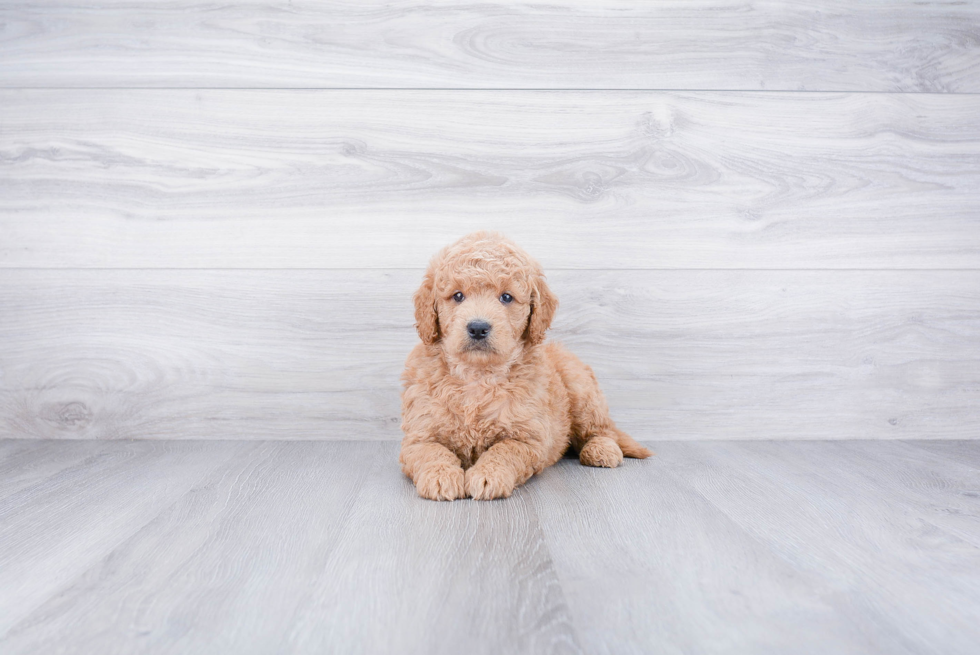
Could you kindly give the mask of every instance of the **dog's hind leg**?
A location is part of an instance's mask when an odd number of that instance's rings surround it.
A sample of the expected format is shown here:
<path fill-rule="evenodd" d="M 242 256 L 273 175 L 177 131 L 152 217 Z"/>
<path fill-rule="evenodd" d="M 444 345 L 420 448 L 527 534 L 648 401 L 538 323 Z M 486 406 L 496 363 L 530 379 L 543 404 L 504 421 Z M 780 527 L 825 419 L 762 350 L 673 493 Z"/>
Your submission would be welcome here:
<path fill-rule="evenodd" d="M 571 446 L 578 451 L 580 462 L 585 465 L 601 467 L 615 467 L 620 464 L 624 456 L 641 459 L 651 456 L 653 452 L 638 443 L 629 435 L 618 428 L 610 417 L 608 405 L 592 370 L 575 356 L 556 344 L 549 344 L 552 349 L 552 355 L 569 395 L 571 419 Z"/>
<path fill-rule="evenodd" d="M 581 464 L 598 467 L 616 467 L 621 463 L 623 456 L 641 459 L 651 456 L 653 452 L 639 444 L 629 435 L 612 425 L 606 428 L 595 430 L 590 434 L 585 435 L 579 450 L 579 457 Z"/>

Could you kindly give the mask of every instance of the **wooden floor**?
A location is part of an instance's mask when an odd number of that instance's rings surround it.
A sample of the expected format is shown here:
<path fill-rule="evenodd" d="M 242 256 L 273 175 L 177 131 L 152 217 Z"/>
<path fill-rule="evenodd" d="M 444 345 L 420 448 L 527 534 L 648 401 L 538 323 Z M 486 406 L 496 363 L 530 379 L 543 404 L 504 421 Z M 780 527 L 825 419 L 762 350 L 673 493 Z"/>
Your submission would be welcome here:
<path fill-rule="evenodd" d="M 48 441 L 0 440 L 0 653 L 288 653 L 505 653 L 528 652 L 649 653 L 976 653 L 980 628 L 980 442 L 841 441 L 729 442 L 651 442 L 659 456 L 645 461 L 627 461 L 619 470 L 595 470 L 567 458 L 503 501 L 439 503 L 421 500 L 397 469 L 397 442 L 153 441 Z"/>
<path fill-rule="evenodd" d="M 45 0 L 0 5 L 0 655 L 192 653 L 628 653 L 980 653 L 980 440 L 980 393 L 980 3 L 823 0 L 498 1 Z M 617 422 L 660 454 L 607 472 L 564 459 L 503 502 L 421 501 L 398 469 L 399 375 L 416 338 L 411 298 L 433 253 L 477 228 L 503 231 L 541 262 L 561 303 L 551 333 L 594 367 Z"/>

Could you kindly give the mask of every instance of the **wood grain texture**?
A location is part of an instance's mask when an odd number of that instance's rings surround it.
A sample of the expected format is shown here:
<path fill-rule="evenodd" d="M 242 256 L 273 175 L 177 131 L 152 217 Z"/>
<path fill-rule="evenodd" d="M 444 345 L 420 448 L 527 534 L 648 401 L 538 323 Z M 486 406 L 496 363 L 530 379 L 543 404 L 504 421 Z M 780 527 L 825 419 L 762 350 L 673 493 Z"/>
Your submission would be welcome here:
<path fill-rule="evenodd" d="M 369 653 L 377 652 L 580 653 L 533 511 L 519 496 L 507 504 L 436 504 L 418 498 L 397 467 L 397 444 L 264 442 L 248 446 L 238 443 L 238 453 L 138 531 L 103 554 L 103 559 L 74 578 L 66 577 L 55 596 L 0 634 L 0 647 L 6 654 L 55 650 L 65 643 L 106 653 L 222 652 Z M 0 565 L 18 564 L 19 553 L 0 552 Z M 42 535 L 53 527 L 41 524 L 35 530 Z M 101 442 L 103 452 L 115 448 Z"/>
<path fill-rule="evenodd" d="M 45 438 L 400 439 L 399 377 L 406 354 L 416 342 L 410 298 L 422 270 L 360 271 L 5 271 L 0 274 L 0 428 L 4 436 Z M 980 271 L 555 271 L 549 279 L 561 302 L 551 334 L 595 369 L 618 423 L 638 438 L 697 439 L 975 438 L 980 414 Z"/>
<path fill-rule="evenodd" d="M 958 511 L 965 502 L 975 516 L 980 509 L 977 499 L 960 496 L 949 506 L 950 494 L 922 489 L 913 496 L 899 483 L 910 469 L 945 481 L 963 473 L 918 465 L 901 444 L 878 444 L 880 448 L 869 450 L 859 444 L 816 442 L 755 442 L 736 444 L 654 444 L 663 459 L 670 462 L 671 474 L 692 484 L 709 501 L 804 575 L 815 575 L 824 581 L 822 586 L 861 628 L 864 643 L 875 644 L 884 652 L 927 653 L 971 653 L 980 637 L 974 609 L 980 595 L 980 550 L 976 547 L 977 521 L 968 526 L 972 539 L 968 542 L 936 523 L 937 517 Z M 923 615 L 942 616 L 942 621 L 922 623 Z"/>
<path fill-rule="evenodd" d="M 237 452 L 207 478 L 156 515 L 145 527 L 104 553 L 102 559 L 78 576 L 63 579 L 58 593 L 10 629 L 2 643 L 4 652 L 54 651 L 63 643 L 107 653 L 216 652 L 252 653 L 282 651 L 285 638 L 296 622 L 296 613 L 307 604 L 332 550 L 338 547 L 342 528 L 368 471 L 378 458 L 376 444 L 346 443 L 328 450 L 315 443 L 264 442 L 250 445 L 226 441 Z M 107 622 L 122 629 L 115 640 L 107 631 Z M 99 598 L 98 608 L 90 607 L 92 598 Z"/>
<path fill-rule="evenodd" d="M 753 537 L 673 472 L 674 462 L 658 450 L 658 455 L 646 461 L 626 460 L 619 470 L 591 469 L 567 458 L 528 483 L 556 570 L 576 621 L 576 626 L 585 652 L 606 654 L 681 653 L 779 653 L 869 652 L 859 624 L 863 617 L 849 615 L 819 575 L 806 574 Z M 764 503 L 757 501 L 750 509 L 764 510 Z"/>
<path fill-rule="evenodd" d="M 52 473 L 44 468 L 54 449 L 78 447 L 67 442 L 14 444 L 35 476 L 21 493 L 0 499 L 0 599 L 3 603 L 0 651 L 13 655 L 68 650 L 104 653 L 415 653 L 753 653 L 971 654 L 980 634 L 974 618 L 980 610 L 980 525 L 976 467 L 941 465 L 942 456 L 903 442 L 663 442 L 652 443 L 659 455 L 612 470 L 594 470 L 567 458 L 535 477 L 506 501 L 437 503 L 420 499 L 397 467 L 398 443 L 288 442 L 89 442 L 98 456 L 83 466 Z M 958 451 L 980 458 L 980 442 L 959 442 Z M 173 485 L 161 498 L 164 480 Z"/>
<path fill-rule="evenodd" d="M 329 2 L 261 0 L 219 5 L 193 0 L 143 2 L 48 0 L 41 2 L 6 2 L 0 10 L 0 85 L 26 87 L 362 87 L 727 89 L 980 92 L 980 64 L 976 55 L 980 29 L 980 9 L 975 2 L 920 2 L 823 0 L 809 3 L 731 0 L 675 0 L 667 2 L 593 2 L 574 0 L 540 3 L 484 2 Z"/>
<path fill-rule="evenodd" d="M 958 440 L 945 440 L 940 442 L 926 441 L 915 441 L 907 442 L 915 447 L 943 457 L 948 461 L 956 462 L 959 466 L 966 465 L 980 471 L 980 455 L 970 441 Z M 970 495 L 974 491 L 969 491 L 965 494 Z"/>
<path fill-rule="evenodd" d="M 420 499 L 397 465 L 399 444 L 377 444 L 383 455 L 376 464 L 329 561 L 314 586 L 311 604 L 298 614 L 290 638 L 300 653 L 346 652 L 338 645 L 353 644 L 355 652 L 372 653 L 544 653 L 581 653 L 572 620 L 539 527 L 538 518 L 523 489 L 505 503 L 477 501 L 442 503 Z"/>
<path fill-rule="evenodd" d="M 452 91 L 5 90 L 0 101 L 0 267 L 257 268 L 389 268 L 422 266 L 438 248 L 473 229 L 503 230 L 537 256 L 547 269 L 752 268 L 977 268 L 980 257 L 980 95 Z"/>
<path fill-rule="evenodd" d="M 121 442 L 110 448 L 98 448 L 89 458 L 49 476 L 48 464 L 41 460 L 34 468 L 38 474 L 33 483 L 0 500 L 0 557 L 5 563 L 0 568 L 0 634 L 3 634 L 61 589 L 65 582 L 83 573 L 152 520 L 165 508 L 187 493 L 202 478 L 236 451 L 249 447 L 235 442 L 187 442 L 177 446 L 159 442 Z M 38 453 L 39 459 L 48 459 L 43 450 Z"/>
<path fill-rule="evenodd" d="M 835 465 L 877 488 L 897 505 L 914 507 L 920 517 L 944 531 L 980 549 L 980 470 L 966 462 L 953 460 L 939 453 L 930 451 L 927 444 L 937 443 L 918 441 L 882 450 L 869 448 L 870 442 L 843 442 L 839 463 L 835 458 Z M 974 458 L 980 455 L 980 449 L 975 446 L 960 449 Z M 866 460 L 875 460 L 876 466 L 866 466 Z M 953 440 L 940 443 L 959 443 Z"/>
<path fill-rule="evenodd" d="M 103 449 L 96 440 L 44 441 L 40 447 L 36 442 L 16 439 L 0 440 L 0 498 L 4 498 L 32 485 L 38 480 L 79 465 L 85 462 L 91 462 Z"/>

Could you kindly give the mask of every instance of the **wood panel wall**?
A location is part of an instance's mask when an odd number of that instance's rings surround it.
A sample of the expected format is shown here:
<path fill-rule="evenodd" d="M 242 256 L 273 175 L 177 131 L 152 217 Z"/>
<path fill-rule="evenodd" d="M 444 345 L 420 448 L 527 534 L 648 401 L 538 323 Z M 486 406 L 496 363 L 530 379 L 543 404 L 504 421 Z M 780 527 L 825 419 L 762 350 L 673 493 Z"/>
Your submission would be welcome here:
<path fill-rule="evenodd" d="M 399 439 L 398 375 L 414 336 L 410 296 L 434 250 L 473 229 L 501 229 L 541 260 L 562 303 L 552 332 L 595 368 L 619 423 L 641 439 L 976 438 L 980 430 L 980 3 L 850 2 L 558 2 L 542 4 L 429 2 L 44 2 L 0 6 L 0 436 L 58 438 Z"/>

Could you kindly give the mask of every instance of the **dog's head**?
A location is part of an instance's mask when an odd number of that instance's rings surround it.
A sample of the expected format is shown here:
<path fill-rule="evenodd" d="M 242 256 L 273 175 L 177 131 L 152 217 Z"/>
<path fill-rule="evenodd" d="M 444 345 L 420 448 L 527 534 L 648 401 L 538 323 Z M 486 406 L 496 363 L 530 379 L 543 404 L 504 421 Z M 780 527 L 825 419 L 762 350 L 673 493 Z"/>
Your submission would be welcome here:
<path fill-rule="evenodd" d="M 414 298 L 416 326 L 422 341 L 428 345 L 440 343 L 447 355 L 476 363 L 493 363 L 511 359 L 521 348 L 541 343 L 557 308 L 557 300 L 548 287 L 539 265 L 514 243 L 496 233 L 478 232 L 464 237 L 441 251 L 434 257 Z"/>

